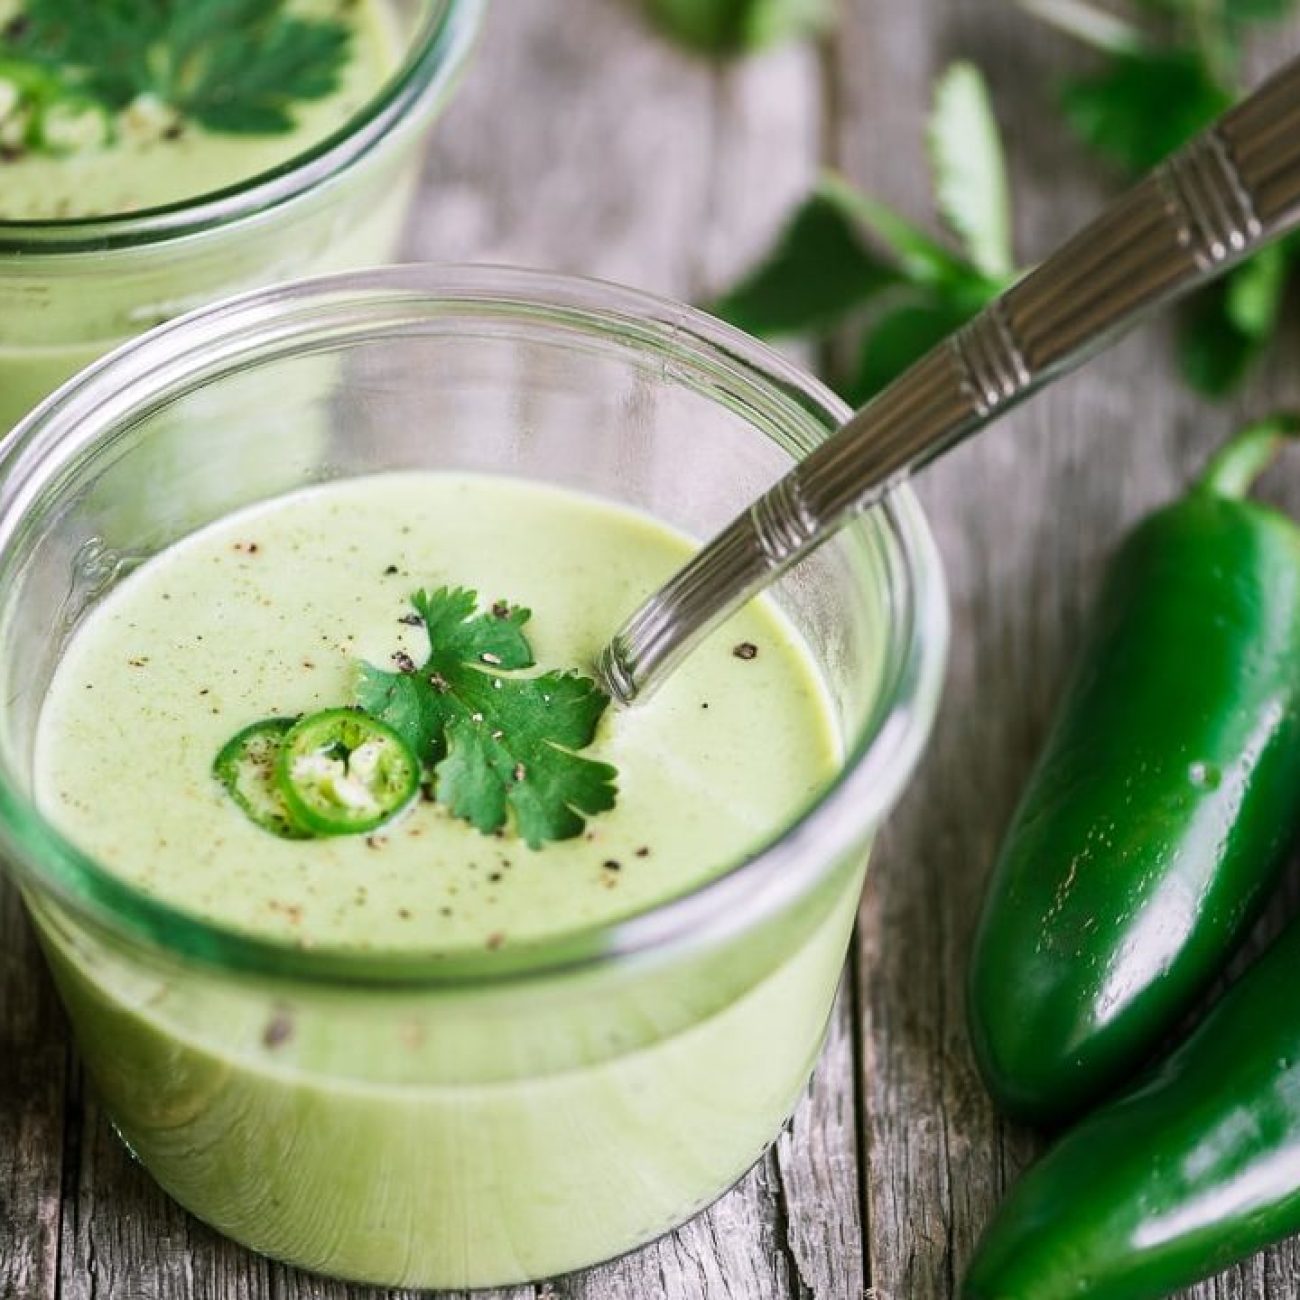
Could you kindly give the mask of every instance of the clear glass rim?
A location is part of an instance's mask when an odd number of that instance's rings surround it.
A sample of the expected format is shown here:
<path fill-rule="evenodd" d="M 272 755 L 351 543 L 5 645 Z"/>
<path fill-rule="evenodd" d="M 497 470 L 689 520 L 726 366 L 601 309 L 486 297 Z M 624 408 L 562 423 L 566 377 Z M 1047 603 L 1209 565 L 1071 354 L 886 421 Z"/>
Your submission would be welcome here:
<path fill-rule="evenodd" d="M 436 103 L 463 66 L 486 11 L 487 0 L 437 0 L 401 66 L 357 114 L 312 147 L 276 167 L 258 173 L 234 185 L 171 204 L 119 215 L 52 221 L 0 221 L 0 256 L 105 253 L 153 245 L 233 224 L 279 206 L 347 170 L 428 103 Z"/>
<path fill-rule="evenodd" d="M 849 528 L 869 544 L 881 528 L 891 537 L 884 580 L 893 604 L 879 694 L 866 725 L 848 742 L 842 767 L 827 789 L 760 848 L 693 889 L 627 918 L 494 951 L 432 955 L 306 949 L 206 921 L 128 885 L 69 842 L 44 819 L 0 754 L 0 854 L 23 889 L 48 897 L 97 930 L 221 969 L 318 983 L 461 987 L 540 975 L 727 938 L 793 906 L 815 888 L 889 811 L 914 769 L 933 723 L 946 663 L 948 612 L 941 562 L 920 505 L 905 486 Z M 851 412 L 830 390 L 769 347 L 692 307 L 605 282 L 504 267 L 409 265 L 300 281 L 205 307 L 133 340 L 66 383 L 0 442 L 0 580 L 13 556 L 15 535 L 46 487 L 91 447 L 204 377 L 218 376 L 251 357 L 292 354 L 314 328 L 332 340 L 343 314 L 380 310 L 511 315 L 557 331 L 581 330 L 661 352 L 681 378 L 723 376 L 804 431 L 804 449 L 832 432 Z"/>

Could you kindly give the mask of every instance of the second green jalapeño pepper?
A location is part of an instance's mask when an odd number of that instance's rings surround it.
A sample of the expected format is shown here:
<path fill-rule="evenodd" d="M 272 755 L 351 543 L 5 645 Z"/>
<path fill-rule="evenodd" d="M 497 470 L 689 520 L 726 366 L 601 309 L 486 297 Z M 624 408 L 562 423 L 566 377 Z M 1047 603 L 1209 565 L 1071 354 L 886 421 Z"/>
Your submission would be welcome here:
<path fill-rule="evenodd" d="M 1224 448 L 1185 497 L 1146 519 L 1125 541 L 1112 565 L 1080 664 L 1002 848 L 975 941 L 967 1001 L 973 1046 L 987 1085 L 1004 1110 L 1032 1122 L 1058 1122 L 1111 1090 L 1139 1067 L 1220 969 L 1283 866 L 1292 837 L 1300 778 L 1300 527 L 1279 512 L 1243 498 L 1281 440 L 1300 426 L 1289 417 L 1252 425 Z"/>
<path fill-rule="evenodd" d="M 977 1248 L 961 1291 L 965 1300 L 1158 1300 L 1288 1235 L 1300 1232 L 1300 1017 L 1295 990 L 1300 961 L 1300 922 L 1296 922 L 1222 999 L 1188 1040 L 1140 1085 L 1088 1117 L 1061 1139 L 1011 1191 Z"/>

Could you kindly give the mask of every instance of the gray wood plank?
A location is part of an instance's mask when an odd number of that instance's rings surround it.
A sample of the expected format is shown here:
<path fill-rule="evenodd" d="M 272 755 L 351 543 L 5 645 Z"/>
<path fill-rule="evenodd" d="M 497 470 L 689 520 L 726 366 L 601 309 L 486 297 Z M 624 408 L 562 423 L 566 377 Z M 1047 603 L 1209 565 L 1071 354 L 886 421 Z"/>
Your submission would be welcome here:
<path fill-rule="evenodd" d="M 857 1098 L 853 1084 L 856 1060 L 852 986 L 856 971 L 850 970 L 807 1101 L 797 1112 L 776 1146 L 776 1171 L 784 1203 L 780 1226 L 797 1296 L 818 1300 L 855 1300 L 865 1292 L 866 1277 L 859 1194 L 862 1174 L 859 1165 Z"/>
<path fill-rule="evenodd" d="M 1005 1188 L 1038 1149 L 1034 1135 L 1000 1121 L 979 1084 L 964 1036 L 963 983 L 971 933 L 996 846 L 1045 729 L 1104 561 L 1126 526 L 1177 488 L 1247 408 L 1259 412 L 1295 392 L 1295 381 L 1265 375 L 1233 406 L 1200 404 L 1176 384 L 1168 321 L 1145 330 L 927 472 L 919 488 L 948 567 L 954 618 L 951 670 L 939 724 L 918 778 L 881 841 L 864 909 L 860 968 L 865 1037 L 862 1093 L 868 1152 L 868 1251 L 876 1300 L 937 1300 L 951 1296 L 974 1242 Z M 928 181 L 922 166 L 923 126 L 932 77 L 953 56 L 973 57 L 988 71 L 1010 148 L 1022 262 L 1042 257 L 1114 189 L 1063 133 L 1050 107 L 1053 83 L 1072 56 L 1063 42 L 1004 7 L 963 0 L 892 6 L 890 23 L 880 23 L 872 0 L 854 0 L 835 78 L 841 164 L 856 180 L 916 218 L 932 219 Z M 1188 1293 L 1199 1300 L 1257 1300 L 1295 1292 L 1300 1279 L 1294 1247 L 1286 1245 Z M 1300 505 L 1300 475 L 1292 465 L 1283 498 Z"/>
<path fill-rule="evenodd" d="M 53 1300 L 57 1284 L 64 1119 L 68 1076 L 66 1029 L 53 989 L 41 965 L 16 891 L 0 878 L 0 1296 L 7 1300 Z"/>
<path fill-rule="evenodd" d="M 814 51 L 792 48 L 725 72 L 683 56 L 647 35 L 630 6 L 601 0 L 514 0 L 494 7 L 477 63 L 436 136 L 405 251 L 408 258 L 517 262 L 620 279 L 665 293 L 694 298 L 725 282 L 767 242 L 788 206 L 807 187 L 822 140 L 819 65 Z M 862 1242 L 858 1220 L 852 1020 L 842 999 L 825 1059 L 804 1105 L 777 1147 L 731 1194 L 677 1235 L 589 1274 L 496 1294 L 495 1300 L 628 1297 L 815 1297 L 819 1300 L 854 1300 L 863 1290 Z M 63 1296 L 174 1297 L 178 1300 L 376 1300 L 397 1295 L 325 1281 L 258 1259 L 223 1240 L 173 1206 L 124 1152 L 89 1097 L 71 1107 L 59 1277 Z M 17 1216 L 19 1234 L 33 1241 L 34 1210 Z M 53 1296 L 53 1252 L 47 1245 L 46 1292 Z"/>

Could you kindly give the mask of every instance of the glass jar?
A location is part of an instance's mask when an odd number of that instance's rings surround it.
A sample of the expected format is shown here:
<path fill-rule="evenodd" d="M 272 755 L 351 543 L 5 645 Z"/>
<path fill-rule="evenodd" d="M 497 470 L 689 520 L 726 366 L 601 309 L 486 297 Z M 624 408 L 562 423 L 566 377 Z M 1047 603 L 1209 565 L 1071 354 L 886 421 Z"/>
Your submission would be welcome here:
<path fill-rule="evenodd" d="M 910 777 L 937 708 L 948 624 L 940 564 L 918 505 L 903 489 L 780 581 L 773 596 L 805 638 L 833 702 L 845 757 L 836 779 L 790 824 L 695 890 L 626 920 L 535 942 L 445 957 L 303 949 L 221 928 L 126 885 L 61 837 L 31 803 L 33 737 L 46 687 L 73 628 L 125 573 L 196 526 L 289 487 L 406 467 L 522 476 L 630 504 L 700 538 L 715 531 L 848 414 L 827 390 L 769 349 L 694 310 L 608 285 L 498 269 L 403 267 L 278 288 L 196 313 L 128 345 L 66 386 L 19 428 L 0 461 L 0 850 L 24 893 L 91 1075 L 122 1137 L 164 1188 L 197 1215 L 252 1248 L 314 1270 L 375 1283 L 447 1289 L 509 1284 L 590 1266 L 666 1232 L 718 1197 L 758 1159 L 796 1103 L 817 1058 L 850 937 L 872 835 Z M 314 428 L 315 438 L 271 440 L 249 409 L 275 391 L 280 426 Z M 219 487 L 204 495 L 155 475 L 184 444 L 191 474 Z"/>
<path fill-rule="evenodd" d="M 385 0 L 399 48 L 397 71 L 359 115 L 303 155 L 234 187 L 165 207 L 120 216 L 48 222 L 0 221 L 0 436 L 65 378 L 125 339 L 217 298 L 304 275 L 383 264 L 393 258 L 419 171 L 419 140 L 447 101 L 480 24 L 486 0 Z"/>

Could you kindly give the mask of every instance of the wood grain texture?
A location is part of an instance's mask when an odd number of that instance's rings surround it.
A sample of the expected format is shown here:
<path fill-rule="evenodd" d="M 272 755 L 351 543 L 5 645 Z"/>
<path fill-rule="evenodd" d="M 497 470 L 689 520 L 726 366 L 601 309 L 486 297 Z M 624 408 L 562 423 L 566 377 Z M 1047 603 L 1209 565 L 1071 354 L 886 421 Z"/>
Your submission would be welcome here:
<path fill-rule="evenodd" d="M 1107 555 L 1129 523 L 1180 488 L 1207 452 L 1247 411 L 1260 412 L 1294 394 L 1295 381 L 1261 375 L 1237 404 L 1224 408 L 1199 403 L 1177 384 L 1167 320 L 1154 323 L 928 471 L 918 486 L 948 568 L 954 620 L 950 677 L 935 736 L 917 779 L 883 839 L 864 903 L 859 968 L 864 1037 L 862 1084 L 868 1172 L 867 1252 L 876 1300 L 947 1300 L 1002 1192 L 1038 1149 L 1035 1137 L 998 1119 L 977 1078 L 964 1031 L 964 973 L 987 870 L 1045 728 Z M 891 6 L 887 24 L 873 0 L 854 0 L 835 57 L 836 157 L 852 178 L 917 219 L 933 221 L 929 179 L 921 164 L 929 86 L 950 59 L 971 57 L 987 71 L 1008 143 L 1022 264 L 1041 258 L 1115 190 L 1070 141 L 1051 107 L 1054 84 L 1079 57 L 1062 38 L 1027 21 L 1014 8 L 967 0 Z M 1287 1245 L 1189 1293 L 1201 1300 L 1255 1300 L 1296 1293 L 1300 1275 L 1293 1247 Z M 1299 43 L 1294 30 L 1273 46 L 1273 62 Z M 1300 476 L 1291 467 L 1290 505 L 1300 504 Z"/>
<path fill-rule="evenodd" d="M 68 1070 L 66 1029 L 51 983 L 43 970 L 16 891 L 0 879 L 0 1299 L 17 1300 L 54 1295 L 57 1280 L 61 1214 L 62 1146 Z"/>

